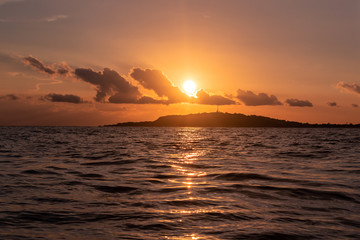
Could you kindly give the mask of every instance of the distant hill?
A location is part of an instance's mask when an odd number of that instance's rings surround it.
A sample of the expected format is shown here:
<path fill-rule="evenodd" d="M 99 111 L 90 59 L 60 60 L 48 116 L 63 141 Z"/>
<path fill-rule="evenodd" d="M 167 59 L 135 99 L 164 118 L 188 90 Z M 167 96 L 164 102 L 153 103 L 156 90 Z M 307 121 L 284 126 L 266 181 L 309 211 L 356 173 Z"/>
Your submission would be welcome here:
<path fill-rule="evenodd" d="M 262 116 L 247 115 L 236 113 L 233 114 L 229 113 L 214 112 L 212 113 L 203 113 L 184 115 L 175 115 L 163 116 L 154 121 L 136 122 L 125 122 L 112 125 L 104 125 L 106 126 L 129 127 L 127 126 L 136 127 L 276 127 L 287 128 L 291 127 L 296 128 L 317 127 L 342 128 L 360 128 L 360 124 L 355 125 L 351 124 L 312 124 L 281 120 Z"/>

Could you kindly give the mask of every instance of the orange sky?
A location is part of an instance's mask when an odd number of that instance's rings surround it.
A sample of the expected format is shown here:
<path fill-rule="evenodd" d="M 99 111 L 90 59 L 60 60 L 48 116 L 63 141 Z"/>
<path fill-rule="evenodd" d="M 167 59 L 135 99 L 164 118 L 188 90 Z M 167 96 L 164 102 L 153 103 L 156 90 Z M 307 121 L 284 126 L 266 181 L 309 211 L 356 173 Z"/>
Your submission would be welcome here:
<path fill-rule="evenodd" d="M 89 0 L 56 0 L 52 1 L 38 0 L 1 0 L 0 5 L 0 125 L 98 125 L 129 121 L 154 120 L 160 116 L 170 114 L 181 114 L 216 111 L 216 105 L 220 104 L 220 111 L 260 115 L 289 120 L 314 123 L 360 123 L 360 2 L 355 0 L 288 1 L 284 0 L 269 1 L 209 0 L 155 0 L 109 1 Z M 182 91 L 183 81 L 193 79 L 200 91 L 197 99 L 189 99 Z"/>

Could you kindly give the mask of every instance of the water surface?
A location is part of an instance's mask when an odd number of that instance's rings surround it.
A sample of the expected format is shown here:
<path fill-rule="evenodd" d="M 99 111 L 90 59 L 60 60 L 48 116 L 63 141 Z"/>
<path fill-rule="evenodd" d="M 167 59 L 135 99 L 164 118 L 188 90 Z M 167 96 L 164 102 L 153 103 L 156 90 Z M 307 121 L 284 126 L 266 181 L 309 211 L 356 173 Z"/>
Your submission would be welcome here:
<path fill-rule="evenodd" d="M 25 127 L 1 127 L 0 135 L 0 239 L 360 239 L 360 129 L 297 129 L 261 128 L 175 128 Z"/>

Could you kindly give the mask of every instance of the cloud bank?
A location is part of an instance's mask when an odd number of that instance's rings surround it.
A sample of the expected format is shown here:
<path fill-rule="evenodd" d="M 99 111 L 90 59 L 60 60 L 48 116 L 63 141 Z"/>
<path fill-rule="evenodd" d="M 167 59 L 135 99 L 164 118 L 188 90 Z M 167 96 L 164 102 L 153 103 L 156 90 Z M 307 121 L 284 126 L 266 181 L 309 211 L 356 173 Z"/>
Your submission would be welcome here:
<path fill-rule="evenodd" d="M 74 76 L 94 86 L 97 92 L 94 98 L 97 102 L 121 103 L 144 104 L 162 104 L 191 103 L 210 105 L 229 105 L 236 104 L 236 102 L 226 97 L 218 95 L 211 95 L 202 89 L 197 92 L 197 98 L 191 97 L 184 93 L 180 88 L 175 86 L 161 71 L 152 69 L 133 68 L 130 73 L 130 77 L 134 79 L 141 86 L 146 89 L 151 90 L 156 94 L 159 99 L 144 95 L 137 86 L 133 85 L 124 77 L 114 70 L 106 68 L 101 72 L 97 72 L 89 68 L 77 68 L 73 71 L 66 63 L 47 65 L 40 60 L 31 56 L 22 58 L 25 65 L 31 66 L 35 70 L 52 76 L 59 75 L 64 75 L 70 77 Z M 53 95 L 47 95 L 46 99 L 50 101 L 64 101 L 77 102 L 74 98 L 70 99 L 69 96 L 60 96 L 52 94 Z"/>
<path fill-rule="evenodd" d="M 162 104 L 191 103 L 207 105 L 234 105 L 239 103 L 230 98 L 219 95 L 213 95 L 202 89 L 197 91 L 196 97 L 191 97 L 184 93 L 180 88 L 176 86 L 159 70 L 149 69 L 133 68 L 129 74 L 132 79 L 136 81 L 137 85 L 132 84 L 124 77 L 120 75 L 117 71 L 107 68 L 102 71 L 97 72 L 89 68 L 77 68 L 73 71 L 66 63 L 47 65 L 35 57 L 30 56 L 23 58 L 23 62 L 38 71 L 51 75 L 66 75 L 70 77 L 76 77 L 94 86 L 96 91 L 95 101 L 104 103 L 133 104 Z M 283 105 L 276 96 L 263 93 L 255 93 L 251 91 L 245 91 L 238 88 L 236 98 L 247 106 L 258 106 L 271 105 L 269 106 Z M 71 95 L 64 95 L 51 93 L 45 96 L 48 101 L 57 102 L 81 103 L 83 102 L 79 96 Z M 304 107 L 313 107 L 313 105 L 309 100 L 287 99 L 286 102 L 289 106 Z M 353 84 L 348 84 L 340 81 L 338 87 L 346 89 L 355 93 L 360 94 L 360 86 Z M 157 98 L 144 95 L 141 91 L 142 88 L 153 91 Z M 328 106 L 337 106 L 336 102 L 330 102 Z"/>
<path fill-rule="evenodd" d="M 265 93 L 262 93 L 256 94 L 251 91 L 244 91 L 240 89 L 237 92 L 237 98 L 241 101 L 247 106 L 251 106 L 270 105 L 282 105 L 282 103 L 278 100 L 276 96 L 272 95 L 270 95 L 270 96 Z"/>
<path fill-rule="evenodd" d="M 313 107 L 313 104 L 307 100 L 291 99 L 287 99 L 286 102 L 289 106 L 300 107 Z"/>

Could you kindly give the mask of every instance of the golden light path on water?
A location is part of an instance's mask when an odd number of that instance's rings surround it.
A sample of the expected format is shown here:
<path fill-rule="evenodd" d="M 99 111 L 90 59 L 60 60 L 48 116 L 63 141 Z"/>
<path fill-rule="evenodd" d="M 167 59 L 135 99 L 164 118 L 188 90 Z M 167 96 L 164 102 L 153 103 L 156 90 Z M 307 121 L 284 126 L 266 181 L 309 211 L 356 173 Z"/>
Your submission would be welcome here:
<path fill-rule="evenodd" d="M 183 201 L 195 201 L 204 199 L 196 192 L 193 190 L 201 188 L 201 186 L 209 184 L 201 178 L 209 173 L 203 171 L 197 167 L 193 166 L 200 166 L 199 157 L 206 155 L 208 150 L 200 149 L 195 146 L 194 145 L 202 140 L 204 137 L 200 132 L 200 128 L 181 128 L 178 134 L 181 140 L 181 146 L 179 150 L 179 153 L 171 156 L 172 162 L 170 166 L 180 175 L 185 176 L 185 179 L 178 180 L 176 179 L 168 179 L 169 182 L 175 185 L 181 184 L 180 185 L 187 188 L 186 196 L 180 195 L 176 200 Z M 194 207 L 185 206 L 172 209 L 168 212 L 170 214 L 184 216 L 194 214 L 199 214 L 213 212 L 219 212 L 219 209 L 215 210 L 210 206 L 198 206 L 194 205 Z M 165 239 L 182 240 L 190 240 L 209 239 L 208 236 L 201 236 L 196 233 L 195 232 L 194 228 L 193 231 L 189 230 L 190 232 L 182 236 L 165 236 Z M 182 219 L 179 220 L 181 223 Z"/>

